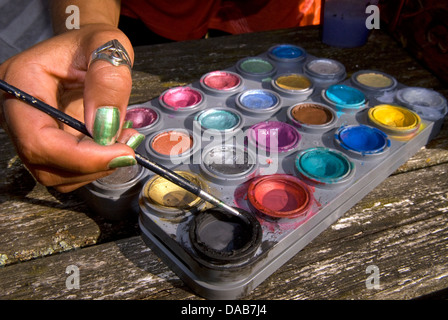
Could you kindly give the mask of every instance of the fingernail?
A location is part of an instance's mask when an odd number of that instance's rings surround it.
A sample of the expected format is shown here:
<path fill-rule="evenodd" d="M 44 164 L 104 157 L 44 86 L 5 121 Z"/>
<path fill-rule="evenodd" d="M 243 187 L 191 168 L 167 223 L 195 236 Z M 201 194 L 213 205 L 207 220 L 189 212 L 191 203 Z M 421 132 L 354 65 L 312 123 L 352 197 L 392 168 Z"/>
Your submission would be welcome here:
<path fill-rule="evenodd" d="M 133 149 L 135 150 L 140 144 L 144 141 L 145 137 L 143 134 L 135 134 L 127 141 L 126 145 L 127 145 Z"/>
<path fill-rule="evenodd" d="M 118 108 L 114 107 L 102 107 L 97 109 L 95 119 L 93 130 L 93 138 L 95 142 L 101 145 L 109 145 L 115 143 L 120 124 L 120 112 Z"/>
<path fill-rule="evenodd" d="M 132 128 L 133 126 L 133 122 L 129 120 L 128 120 L 124 122 L 123 127 L 124 128 Z"/>
<path fill-rule="evenodd" d="M 115 158 L 109 162 L 108 167 L 108 168 L 113 169 L 121 167 L 125 167 L 130 166 L 137 164 L 137 162 L 135 158 L 131 156 L 121 156 L 116 158 Z"/>

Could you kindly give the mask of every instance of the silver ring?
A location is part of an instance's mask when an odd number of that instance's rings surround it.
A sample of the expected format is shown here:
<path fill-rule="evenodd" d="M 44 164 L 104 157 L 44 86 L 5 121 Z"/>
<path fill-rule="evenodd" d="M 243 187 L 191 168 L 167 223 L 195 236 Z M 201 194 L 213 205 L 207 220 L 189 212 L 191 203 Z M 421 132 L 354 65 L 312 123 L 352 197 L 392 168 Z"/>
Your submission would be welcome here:
<path fill-rule="evenodd" d="M 131 71 L 131 61 L 129 56 L 126 50 L 118 40 L 115 39 L 108 42 L 101 46 L 92 53 L 90 61 L 88 66 L 90 66 L 94 61 L 99 60 L 104 60 L 110 63 L 115 66 L 126 65 Z"/>

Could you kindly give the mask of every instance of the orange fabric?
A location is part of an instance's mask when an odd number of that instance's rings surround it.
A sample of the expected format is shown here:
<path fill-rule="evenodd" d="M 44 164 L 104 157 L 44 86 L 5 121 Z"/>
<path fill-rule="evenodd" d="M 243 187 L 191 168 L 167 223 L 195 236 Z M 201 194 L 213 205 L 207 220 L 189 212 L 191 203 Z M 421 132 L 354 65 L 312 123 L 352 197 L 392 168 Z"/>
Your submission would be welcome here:
<path fill-rule="evenodd" d="M 270 30 L 295 27 L 310 25 L 316 25 L 320 23 L 320 14 L 321 0 L 263 0 L 227 1 L 224 0 L 217 15 L 210 20 L 209 28 L 221 30 L 233 34 Z"/>
<path fill-rule="evenodd" d="M 123 0 L 121 13 L 132 18 L 140 19 L 154 32 L 164 37 L 177 41 L 200 38 L 204 36 L 208 29 L 218 29 L 233 34 L 293 27 L 320 24 L 321 0 L 201 0 L 187 0 L 181 1 L 159 0 Z"/>

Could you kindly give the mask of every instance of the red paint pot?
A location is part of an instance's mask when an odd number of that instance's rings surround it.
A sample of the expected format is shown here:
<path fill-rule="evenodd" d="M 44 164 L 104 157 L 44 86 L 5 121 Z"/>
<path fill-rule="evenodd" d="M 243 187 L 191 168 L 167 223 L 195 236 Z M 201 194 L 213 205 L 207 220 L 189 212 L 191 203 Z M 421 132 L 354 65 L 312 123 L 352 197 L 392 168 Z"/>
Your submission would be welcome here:
<path fill-rule="evenodd" d="M 271 175 L 263 176 L 256 179 L 249 185 L 248 192 L 248 199 L 252 207 L 259 213 L 276 218 L 297 218 L 306 215 L 312 203 L 312 197 L 310 188 L 298 178 L 290 175 L 282 174 Z"/>

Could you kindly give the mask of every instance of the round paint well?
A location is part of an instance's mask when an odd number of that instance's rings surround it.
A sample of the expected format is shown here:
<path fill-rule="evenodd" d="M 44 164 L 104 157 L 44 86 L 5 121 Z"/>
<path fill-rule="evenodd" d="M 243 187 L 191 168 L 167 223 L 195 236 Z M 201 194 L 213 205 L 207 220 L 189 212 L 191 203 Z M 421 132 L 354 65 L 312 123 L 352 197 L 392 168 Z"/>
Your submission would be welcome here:
<path fill-rule="evenodd" d="M 305 64 L 304 69 L 304 73 L 315 81 L 318 82 L 323 82 L 327 83 L 331 82 L 335 83 L 344 79 L 346 75 L 346 71 L 344 66 L 339 62 L 335 60 L 323 58 L 312 60 Z"/>
<path fill-rule="evenodd" d="M 214 130 L 223 132 L 236 130 L 241 127 L 242 123 L 242 117 L 239 113 L 234 110 L 221 108 L 214 109 L 208 109 L 201 112 L 195 116 L 195 123 L 199 124 L 203 130 Z"/>
<path fill-rule="evenodd" d="M 280 96 L 276 93 L 272 91 L 263 89 L 255 89 L 253 90 L 248 90 L 241 93 L 237 96 L 236 101 L 237 106 L 245 113 L 254 116 L 258 117 L 263 116 L 263 117 L 270 116 L 276 112 L 281 108 L 281 100 Z"/>
<path fill-rule="evenodd" d="M 309 78 L 304 75 L 295 73 L 281 74 L 271 81 L 271 84 L 275 91 L 281 94 L 286 96 L 300 98 L 305 99 L 311 95 L 313 91 L 313 83 Z"/>
<path fill-rule="evenodd" d="M 287 123 L 276 121 L 267 121 L 258 123 L 250 127 L 248 137 L 250 142 L 256 145 L 257 147 L 262 148 L 270 152 L 287 153 L 295 150 L 299 147 L 301 136 L 295 127 Z"/>
<path fill-rule="evenodd" d="M 278 62 L 295 63 L 302 61 L 306 58 L 306 51 L 302 48 L 294 45 L 288 44 L 280 44 L 270 48 L 268 51 L 268 57 Z"/>
<path fill-rule="evenodd" d="M 148 136 L 145 146 L 145 150 L 148 156 L 161 163 L 168 164 L 176 164 L 181 163 L 189 159 L 196 150 L 197 150 L 198 146 L 193 137 L 193 133 L 187 130 L 179 128 L 180 129 L 175 128 L 171 129 L 167 129 L 155 132 Z"/>
<path fill-rule="evenodd" d="M 366 90 L 372 92 L 376 92 L 376 91 L 380 92 L 392 90 L 397 86 L 397 82 L 395 78 L 385 73 L 377 71 L 369 70 L 363 70 L 357 72 L 352 75 L 351 80 L 352 83 L 363 90 Z"/>
<path fill-rule="evenodd" d="M 369 121 L 374 125 L 389 135 L 403 137 L 415 134 L 420 127 L 421 121 L 420 117 L 414 112 L 406 108 L 399 106 L 386 104 L 382 104 L 369 109 L 368 113 Z"/>
<path fill-rule="evenodd" d="M 323 104 L 312 102 L 306 102 L 298 104 L 291 106 L 288 110 L 287 115 L 289 122 L 296 126 L 300 130 L 312 133 L 313 132 L 319 132 L 328 130 L 332 128 L 336 124 L 337 120 L 337 116 L 335 112 L 329 107 Z"/>
<path fill-rule="evenodd" d="M 246 181 L 250 175 L 252 175 L 256 169 L 256 157 L 248 150 L 240 146 L 228 144 L 229 145 L 219 145 L 209 148 L 204 149 L 203 153 L 202 162 L 200 165 L 202 172 L 206 175 L 208 179 L 225 185 L 242 183 Z"/>
<path fill-rule="evenodd" d="M 359 90 L 355 88 L 346 85 L 340 84 L 332 85 L 323 91 L 323 98 L 328 102 L 333 105 L 340 108 L 347 109 L 360 109 L 366 105 L 366 98 L 364 94 Z"/>
<path fill-rule="evenodd" d="M 177 131 L 165 131 L 158 134 L 152 139 L 151 143 L 152 149 L 161 154 L 169 156 L 182 154 L 188 151 L 192 148 L 193 144 L 193 138 L 185 132 Z"/>
<path fill-rule="evenodd" d="M 161 119 L 160 114 L 158 111 L 148 107 L 140 105 L 133 106 L 129 106 L 126 112 L 125 121 L 130 121 L 132 124 L 132 128 L 142 133 L 147 134 L 149 130 L 155 129 L 158 124 L 160 124 Z"/>
<path fill-rule="evenodd" d="M 93 211 L 106 219 L 118 221 L 137 216 L 139 211 L 138 202 L 138 197 L 148 174 L 148 170 L 138 165 L 133 166 L 118 168 L 111 174 L 95 181 L 79 189 L 79 192 L 85 196 L 86 202 Z"/>
<path fill-rule="evenodd" d="M 312 203 L 312 195 L 309 187 L 298 178 L 290 175 L 282 174 L 274 174 L 260 177 L 251 182 L 248 189 L 248 198 L 249 202 L 255 211 L 264 215 L 275 218 L 297 218 L 306 215 Z"/>
<path fill-rule="evenodd" d="M 243 216 L 243 218 L 228 213 L 223 209 L 214 207 L 201 212 L 195 216 L 190 225 L 189 234 L 190 240 L 195 251 L 204 259 L 215 264 L 226 264 L 237 263 L 249 259 L 255 252 L 261 243 L 262 235 L 261 225 L 253 215 L 241 209 L 236 208 Z"/>
<path fill-rule="evenodd" d="M 389 149 L 390 141 L 384 132 L 376 128 L 364 125 L 356 125 L 354 126 L 343 126 L 338 129 L 335 135 L 336 142 L 345 150 L 350 152 L 352 156 L 369 156 L 382 155 Z"/>
<path fill-rule="evenodd" d="M 240 75 L 233 72 L 227 71 L 214 71 L 206 74 L 201 77 L 200 82 L 201 87 L 206 91 L 213 94 L 233 94 L 241 90 L 243 86 L 243 80 Z"/>
<path fill-rule="evenodd" d="M 439 93 L 433 90 L 424 88 L 416 87 L 409 87 L 402 89 L 398 90 L 395 98 L 398 103 L 412 110 L 418 114 L 421 118 L 432 121 L 436 121 L 443 118 L 447 114 L 448 108 L 446 99 Z"/>
<path fill-rule="evenodd" d="M 198 90 L 191 87 L 184 86 L 182 87 L 178 87 L 170 88 L 160 95 L 159 101 L 162 106 L 170 111 L 181 112 L 190 112 L 195 111 L 201 108 L 204 98 L 203 94 Z"/>
<path fill-rule="evenodd" d="M 141 199 L 141 207 L 145 213 L 154 214 L 168 218 L 176 219 L 180 217 L 184 217 L 186 213 L 194 212 L 203 208 L 205 204 L 204 200 L 177 185 L 158 175 L 157 175 L 146 182 L 142 190 Z M 184 171 L 174 171 L 179 175 L 196 185 L 205 190 L 206 186 L 203 180 L 193 173 Z"/>
<path fill-rule="evenodd" d="M 121 188 L 129 182 L 133 180 L 142 170 L 140 166 L 135 165 L 126 167 L 118 168 L 111 174 L 103 178 L 98 179 L 97 182 L 104 185 L 107 185 L 112 188 Z"/>
<path fill-rule="evenodd" d="M 310 181 L 317 186 L 326 187 L 331 187 L 343 184 L 351 180 L 354 174 L 354 167 L 353 163 L 349 161 L 347 157 L 341 153 L 327 148 L 319 147 L 305 150 L 299 153 L 296 158 L 295 166 L 301 176 Z"/>
<path fill-rule="evenodd" d="M 270 77 L 276 73 L 277 69 L 272 63 L 265 59 L 258 57 L 250 57 L 239 60 L 236 66 L 238 73 L 248 78 L 255 79 L 261 79 Z"/>

